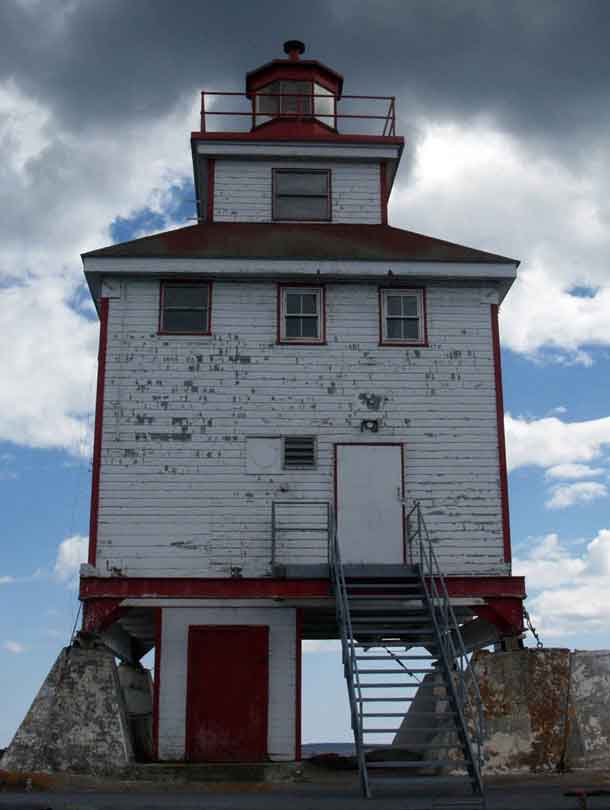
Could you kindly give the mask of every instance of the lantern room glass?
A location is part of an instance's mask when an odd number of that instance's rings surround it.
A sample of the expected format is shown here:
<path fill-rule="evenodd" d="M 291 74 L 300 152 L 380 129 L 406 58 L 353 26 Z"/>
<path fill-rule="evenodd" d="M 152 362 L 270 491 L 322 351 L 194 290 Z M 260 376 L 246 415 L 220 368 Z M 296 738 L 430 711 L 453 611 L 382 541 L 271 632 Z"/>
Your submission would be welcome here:
<path fill-rule="evenodd" d="M 255 96 L 255 126 L 265 123 L 277 117 L 312 117 L 332 128 L 336 127 L 336 99 L 334 93 L 321 85 L 310 81 L 299 81 L 278 79 L 259 89 Z"/>

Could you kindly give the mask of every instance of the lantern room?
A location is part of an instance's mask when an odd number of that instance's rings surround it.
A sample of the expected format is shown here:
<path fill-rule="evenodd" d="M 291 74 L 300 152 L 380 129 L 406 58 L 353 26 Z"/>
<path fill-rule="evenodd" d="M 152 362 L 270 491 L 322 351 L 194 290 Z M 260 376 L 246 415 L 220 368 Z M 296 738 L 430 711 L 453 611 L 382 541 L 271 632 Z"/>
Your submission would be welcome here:
<path fill-rule="evenodd" d="M 336 105 L 341 96 L 343 81 L 342 76 L 317 60 L 302 60 L 301 56 L 305 50 L 305 44 L 298 40 L 290 40 L 284 43 L 284 48 L 287 58 L 274 60 L 248 73 L 246 77 L 246 94 L 252 103 L 253 129 L 279 118 L 314 119 L 332 129 L 336 129 Z"/>

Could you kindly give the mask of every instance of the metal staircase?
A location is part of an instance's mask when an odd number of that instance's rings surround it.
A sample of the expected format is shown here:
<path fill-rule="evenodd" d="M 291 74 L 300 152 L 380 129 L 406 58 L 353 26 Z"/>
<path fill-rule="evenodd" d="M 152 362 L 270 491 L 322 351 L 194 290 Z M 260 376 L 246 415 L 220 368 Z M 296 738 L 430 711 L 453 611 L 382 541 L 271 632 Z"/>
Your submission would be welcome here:
<path fill-rule="evenodd" d="M 435 786 L 460 783 L 471 788 L 475 805 L 484 807 L 484 792 L 480 774 L 483 727 L 482 705 L 476 679 L 470 665 L 440 567 L 426 528 L 420 507 L 416 504 L 407 517 L 408 537 L 413 565 L 401 569 L 394 566 L 384 575 L 377 569 L 342 565 L 334 520 L 330 545 L 331 569 L 356 751 L 363 794 L 371 798 L 373 787 L 379 783 L 401 785 L 408 789 L 415 785 Z M 382 742 L 392 734 L 391 744 Z"/>

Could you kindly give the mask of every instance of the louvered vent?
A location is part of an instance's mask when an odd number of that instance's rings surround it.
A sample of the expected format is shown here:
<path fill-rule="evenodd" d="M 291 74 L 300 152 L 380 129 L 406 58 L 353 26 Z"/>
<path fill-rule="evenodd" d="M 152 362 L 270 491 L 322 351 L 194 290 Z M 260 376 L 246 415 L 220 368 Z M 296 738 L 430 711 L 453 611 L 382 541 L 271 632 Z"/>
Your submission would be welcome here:
<path fill-rule="evenodd" d="M 315 467 L 315 438 L 304 436 L 284 437 L 284 468 Z"/>

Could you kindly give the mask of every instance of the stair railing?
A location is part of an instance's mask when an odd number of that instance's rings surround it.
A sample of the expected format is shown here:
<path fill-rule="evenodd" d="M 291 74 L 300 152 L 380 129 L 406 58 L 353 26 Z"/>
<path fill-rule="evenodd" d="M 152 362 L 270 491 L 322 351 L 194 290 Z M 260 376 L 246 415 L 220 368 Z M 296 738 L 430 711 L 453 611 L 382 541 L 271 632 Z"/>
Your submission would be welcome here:
<path fill-rule="evenodd" d="M 356 657 L 355 639 L 353 634 L 347 589 L 343 569 L 337 535 L 336 517 L 333 508 L 329 507 L 329 565 L 334 588 L 337 620 L 341 638 L 343 664 L 347 684 L 352 726 L 362 789 L 367 798 L 371 797 L 365 758 L 362 732 L 364 703 Z"/>
<path fill-rule="evenodd" d="M 411 555 L 415 544 L 417 550 L 419 567 L 422 584 L 431 608 L 431 612 L 437 635 L 441 646 L 440 651 L 450 672 L 455 673 L 457 706 L 462 727 L 465 731 L 465 743 L 475 770 L 475 777 L 479 792 L 483 792 L 481 777 L 484 731 L 484 717 L 483 706 L 477 679 L 465 649 L 460 629 L 448 593 L 445 579 L 439 563 L 418 501 L 407 515 L 407 534 Z M 468 731 L 466 713 L 474 726 L 473 738 L 476 751 L 476 758 Z M 410 530 L 412 523 L 414 528 Z"/>

